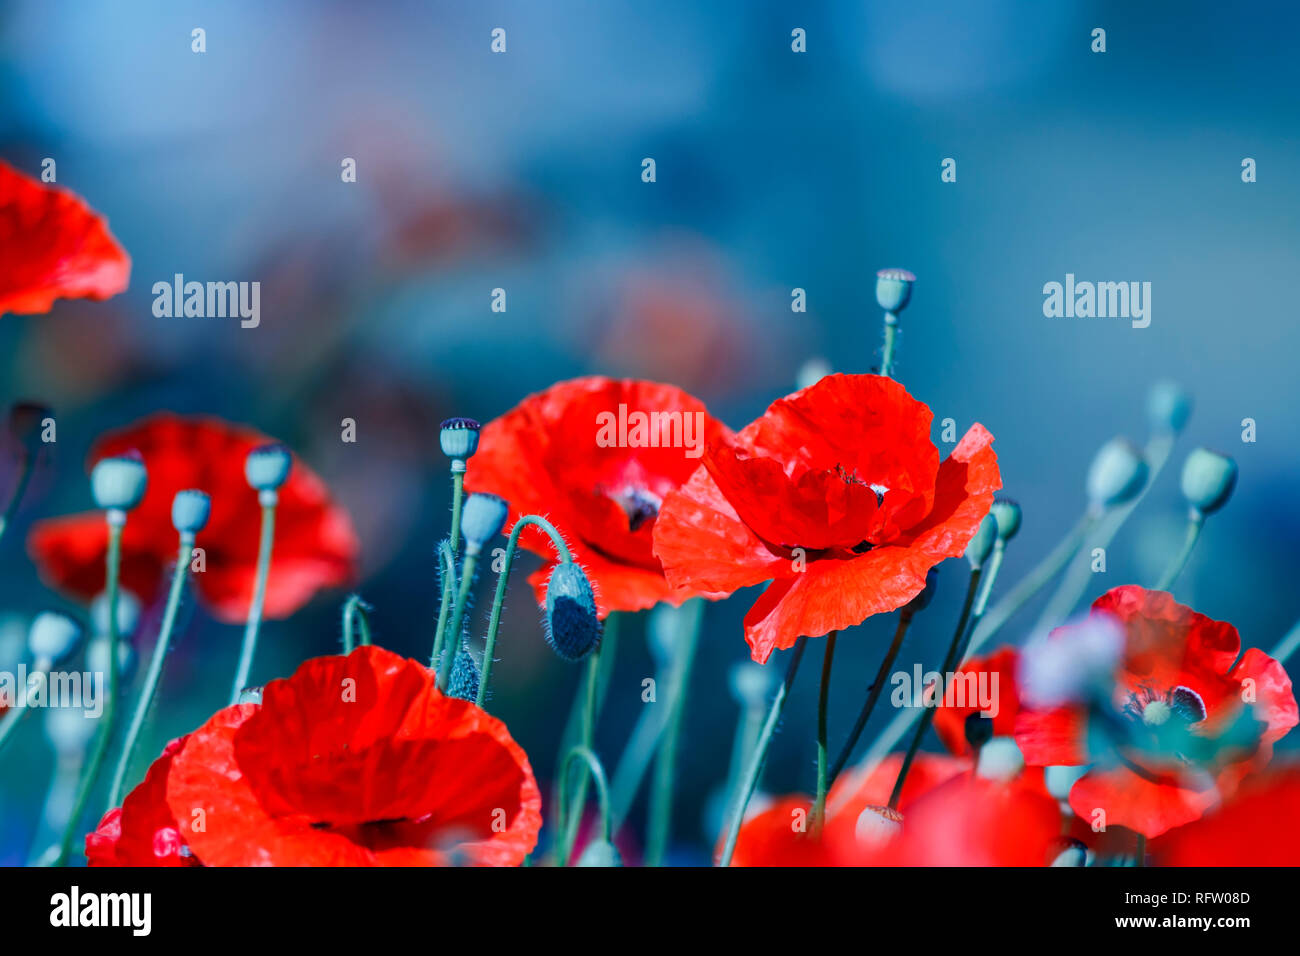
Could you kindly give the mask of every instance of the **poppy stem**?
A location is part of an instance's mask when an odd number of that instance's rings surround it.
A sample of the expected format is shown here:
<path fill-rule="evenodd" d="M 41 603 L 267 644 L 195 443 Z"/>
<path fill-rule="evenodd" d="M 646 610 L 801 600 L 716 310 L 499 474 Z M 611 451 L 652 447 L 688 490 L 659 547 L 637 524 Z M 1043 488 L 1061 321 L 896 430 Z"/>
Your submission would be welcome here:
<path fill-rule="evenodd" d="M 363 601 L 359 594 L 352 594 L 345 604 L 343 612 L 344 652 L 349 655 L 355 648 L 355 633 L 359 624 L 360 642 L 361 646 L 369 646 L 372 642 L 368 613 L 370 606 Z"/>
<path fill-rule="evenodd" d="M 853 728 L 830 771 L 827 781 L 827 787 L 832 786 L 849 760 L 882 692 L 891 669 L 896 659 L 915 612 L 906 605 L 901 613 L 893 640 L 869 689 L 868 696 Z"/>
<path fill-rule="evenodd" d="M 179 539 L 179 548 L 163 618 L 146 677 L 122 747 L 110 789 L 107 807 L 111 809 L 119 805 L 123 792 L 125 780 L 139 736 L 157 691 L 165 658 L 170 648 L 171 638 L 177 616 L 195 537 L 193 533 L 181 532 Z"/>
<path fill-rule="evenodd" d="M 510 533 L 503 557 L 492 604 L 485 646 L 481 676 L 476 702 L 479 707 L 483 706 L 490 676 L 502 609 L 509 577 L 521 533 L 527 526 L 537 526 L 547 533 L 556 549 L 558 560 L 568 563 L 572 561 L 571 553 L 559 532 L 547 519 L 537 515 L 525 515 L 516 522 Z"/>
<path fill-rule="evenodd" d="M 584 685 L 585 693 L 579 747 L 590 751 L 593 745 L 596 713 L 600 650 L 599 645 L 588 657 L 587 673 Z M 566 866 L 576 840 L 586 794 L 587 774 L 579 776 L 577 798 L 567 820 L 561 815 L 561 821 L 564 828 L 558 856 L 559 866 Z M 562 765 L 561 788 L 564 787 L 567 761 Z"/>
<path fill-rule="evenodd" d="M 457 590 L 455 559 L 448 540 L 444 539 L 440 544 L 439 553 L 442 582 L 442 596 L 433 648 L 429 666 L 436 670 L 441 657 L 447 621 L 451 610 L 454 596 Z"/>
<path fill-rule="evenodd" d="M 602 711 L 613 669 L 617 648 L 621 615 L 613 611 L 606 619 L 604 631 L 600 645 L 600 661 L 597 682 L 594 719 L 598 721 Z M 574 746 L 580 735 L 586 697 L 580 693 L 575 695 L 563 732 L 557 771 L 565 753 Z M 613 812 L 612 828 L 617 830 L 622 820 L 615 790 L 611 797 Z M 556 809 L 553 824 L 559 831 L 567 821 L 558 812 L 558 796 L 555 802 Z M 585 776 L 579 785 L 581 799 L 585 801 Z M 558 782 L 556 788 L 558 794 Z"/>
<path fill-rule="evenodd" d="M 898 331 L 898 318 L 896 314 L 891 312 L 885 312 L 884 341 L 880 374 L 887 378 L 892 377 L 894 356 Z"/>
<path fill-rule="evenodd" d="M 772 738 L 779 720 L 806 646 L 807 637 L 800 637 L 794 647 L 784 680 L 774 697 L 730 812 L 724 848 L 718 866 L 729 867 L 731 862 L 748 804 L 758 783 Z"/>
<path fill-rule="evenodd" d="M 464 489 L 464 470 L 453 470 L 452 475 L 453 492 L 452 511 L 452 520 L 450 536 L 450 546 L 453 554 L 457 552 L 459 547 L 460 526 Z"/>
<path fill-rule="evenodd" d="M 18 508 L 29 484 L 32 472 L 32 455 L 23 452 L 18 478 L 4 511 L 0 518 L 0 538 L 3 536 Z"/>
<path fill-rule="evenodd" d="M 658 748 L 649 800 L 647 838 L 645 865 L 651 867 L 660 866 L 670 838 L 676 753 L 703 614 L 703 599 L 694 599 L 687 603 L 688 617 L 679 634 L 674 670 L 673 693 L 670 712 Z"/>
<path fill-rule="evenodd" d="M 111 509 L 107 512 L 108 534 L 106 569 L 108 664 L 107 690 L 96 740 L 79 782 L 75 799 L 53 865 L 64 866 L 68 861 L 79 824 L 99 776 L 114 731 L 119 678 L 118 622 L 119 581 L 121 540 L 126 518 L 125 512 Z"/>
<path fill-rule="evenodd" d="M 922 696 L 923 714 L 905 756 L 888 803 L 890 809 L 897 810 L 904 783 L 925 734 L 933 722 L 935 709 L 941 705 L 944 691 L 943 683 L 953 671 L 964 648 L 967 629 L 971 621 L 973 608 L 980 592 L 980 584 L 983 573 L 982 567 L 976 567 L 972 570 L 962 611 L 940 673 L 939 682 L 935 688 L 936 696 L 932 706 L 926 706 L 923 691 Z"/>
<path fill-rule="evenodd" d="M 1169 591 L 1184 569 L 1197 543 L 1205 522 L 1205 514 L 1193 507 L 1190 511 L 1183 545 L 1167 567 L 1155 587 L 1158 591 Z"/>
<path fill-rule="evenodd" d="M 229 702 L 232 706 L 238 703 L 241 693 L 248 685 L 262 617 L 273 547 L 276 504 L 279 495 L 274 491 L 263 491 L 258 493 L 262 501 L 261 527 L 255 584 L 237 669 Z"/>
<path fill-rule="evenodd" d="M 829 782 L 828 757 L 828 716 L 829 686 L 838 631 L 832 630 L 827 636 L 822 668 L 819 695 L 817 729 L 817 788 L 813 811 L 813 834 L 820 833 L 824 819 L 826 798 Z"/>
<path fill-rule="evenodd" d="M 448 629 L 444 637 L 442 656 L 437 668 L 438 686 L 442 692 L 446 693 L 456 654 L 460 648 L 464 617 L 478 559 L 477 554 L 467 553 L 463 560 L 457 598 Z"/>
<path fill-rule="evenodd" d="M 1300 622 L 1297 622 L 1272 651 L 1271 656 L 1280 664 L 1285 663 L 1286 659 L 1300 647 Z"/>
<path fill-rule="evenodd" d="M 595 781 L 601 822 L 601 830 L 604 840 L 612 843 L 613 825 L 607 777 L 602 764 L 597 755 L 588 746 L 578 745 L 570 750 L 562 763 L 560 781 L 560 814 L 563 819 L 566 815 L 567 803 L 566 781 L 569 775 L 569 768 L 574 760 L 583 760 L 586 764 L 591 777 Z M 582 805 L 576 804 L 570 811 L 580 817 Z"/>
<path fill-rule="evenodd" d="M 973 631 L 971 639 L 971 650 L 976 649 L 988 640 L 1070 562 L 1078 552 L 1086 535 L 1090 532 L 1102 514 L 1090 507 L 1050 553 L 1025 577 L 994 606 Z"/>
<path fill-rule="evenodd" d="M 21 723 L 23 719 L 32 708 L 28 707 L 24 703 L 9 709 L 4 715 L 0 715 L 0 752 L 2 752 L 13 733 Z"/>

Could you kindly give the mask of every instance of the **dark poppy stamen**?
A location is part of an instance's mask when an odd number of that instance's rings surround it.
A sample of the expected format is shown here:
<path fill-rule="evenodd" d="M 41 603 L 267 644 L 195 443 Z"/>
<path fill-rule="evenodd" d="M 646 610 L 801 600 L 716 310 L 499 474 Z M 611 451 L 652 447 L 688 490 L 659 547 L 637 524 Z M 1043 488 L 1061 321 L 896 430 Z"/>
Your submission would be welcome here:
<path fill-rule="evenodd" d="M 657 517 L 662 499 L 643 488 L 628 486 L 616 493 L 609 496 L 618 503 L 628 517 L 629 530 L 634 532 Z"/>

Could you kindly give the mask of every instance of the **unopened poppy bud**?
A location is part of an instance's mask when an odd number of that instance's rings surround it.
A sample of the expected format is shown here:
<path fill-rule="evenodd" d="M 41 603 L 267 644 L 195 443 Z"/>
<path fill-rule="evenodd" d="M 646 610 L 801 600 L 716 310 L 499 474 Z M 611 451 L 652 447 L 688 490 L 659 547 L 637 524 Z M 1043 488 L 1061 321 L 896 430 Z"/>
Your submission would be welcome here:
<path fill-rule="evenodd" d="M 980 569 L 991 553 L 998 537 L 998 525 L 992 515 L 986 515 L 981 522 L 975 534 L 966 547 L 965 556 L 973 569 Z"/>
<path fill-rule="evenodd" d="M 176 530 L 182 534 L 194 535 L 206 526 L 210 513 L 210 498 L 206 493 L 196 490 L 182 490 L 175 495 L 172 507 L 172 523 Z"/>
<path fill-rule="evenodd" d="M 602 635 L 602 626 L 598 618 L 594 595 L 589 580 L 579 565 L 572 562 L 562 562 L 555 566 L 547 585 L 545 601 L 545 634 L 547 642 L 561 658 L 571 661 L 581 660 L 597 648 Z"/>
<path fill-rule="evenodd" d="M 81 639 L 82 630 L 79 624 L 65 614 L 48 611 L 38 614 L 32 623 L 28 636 L 28 647 L 33 659 L 47 666 L 57 663 L 65 659 L 74 651 Z"/>
<path fill-rule="evenodd" d="M 447 695 L 471 702 L 476 700 L 480 686 L 481 676 L 478 665 L 473 656 L 463 647 L 456 654 L 448 684 Z"/>
<path fill-rule="evenodd" d="M 8 424 L 11 436 L 30 456 L 40 449 L 43 422 L 52 415 L 51 409 L 43 404 L 31 402 L 14 403 L 10 410 Z"/>
<path fill-rule="evenodd" d="M 1141 491 L 1146 482 L 1148 471 L 1147 464 L 1140 451 L 1127 439 L 1116 438 L 1109 441 L 1099 450 L 1090 467 L 1086 483 L 1087 495 L 1091 502 L 1098 507 L 1109 507 L 1129 501 Z"/>
<path fill-rule="evenodd" d="M 855 824 L 855 838 L 860 847 L 869 849 L 881 846 L 889 842 L 901 831 L 903 823 L 903 815 L 896 810 L 886 806 L 868 806 L 859 815 Z"/>
<path fill-rule="evenodd" d="M 292 466 L 292 455 L 285 445 L 278 443 L 271 443 L 256 447 L 248 453 L 245 463 L 245 475 L 250 486 L 260 492 L 277 490 L 286 482 Z"/>
<path fill-rule="evenodd" d="M 85 663 L 88 670 L 93 673 L 107 673 L 109 666 L 108 650 L 109 642 L 105 636 L 91 641 L 86 647 Z M 134 674 L 139 659 L 130 641 L 118 640 L 118 664 L 119 686 L 129 683 Z"/>
<path fill-rule="evenodd" d="M 93 738 L 98 727 L 98 719 L 88 713 L 84 707 L 49 707 L 45 716 L 45 734 L 56 753 L 61 756 L 74 757 L 80 755 Z"/>
<path fill-rule="evenodd" d="M 481 427 L 479 422 L 473 419 L 464 417 L 453 417 L 442 422 L 440 428 L 440 445 L 444 455 L 456 462 L 462 463 L 476 453 Z"/>
<path fill-rule="evenodd" d="M 463 505 L 460 530 L 466 542 L 466 552 L 471 555 L 479 553 L 484 545 L 501 532 L 507 519 L 509 508 L 505 500 L 495 495 L 483 493 L 470 494 Z"/>
<path fill-rule="evenodd" d="M 91 473 L 92 494 L 97 507 L 105 510 L 124 513 L 136 507 L 144 496 L 147 485 L 147 471 L 143 461 L 138 455 L 129 454 L 104 458 L 95 465 Z"/>
<path fill-rule="evenodd" d="M 1083 842 L 1074 838 L 1062 836 L 1056 839 L 1048 850 L 1048 865 L 1052 867 L 1082 867 L 1087 865 L 1088 851 L 1087 847 Z"/>
<path fill-rule="evenodd" d="M 1059 801 L 1068 803 L 1069 794 L 1074 784 L 1091 768 L 1087 764 L 1078 766 L 1065 766 L 1057 765 L 1044 768 L 1044 782 L 1048 793 Z"/>
<path fill-rule="evenodd" d="M 888 268 L 877 271 L 876 296 L 879 306 L 888 313 L 897 314 L 905 308 L 910 300 L 913 284 L 916 279 L 915 275 L 904 269 Z"/>
<path fill-rule="evenodd" d="M 1082 621 L 1046 635 L 1032 637 L 1022 651 L 1018 662 L 1017 683 L 1022 701 L 1032 707 L 1045 708 L 1088 702 L 1113 686 L 1115 670 L 1124 652 L 1126 636 L 1117 621 L 1108 615 L 1094 614 Z"/>
<path fill-rule="evenodd" d="M 1183 468 L 1181 479 L 1182 492 L 1192 507 L 1204 515 L 1211 514 L 1224 506 L 1234 490 L 1238 474 L 1237 465 L 1232 458 L 1204 448 L 1196 448 L 1188 457 Z"/>
<path fill-rule="evenodd" d="M 260 705 L 263 700 L 264 686 L 253 686 L 242 689 L 238 695 L 237 704 L 249 704 Z"/>
<path fill-rule="evenodd" d="M 967 742 L 972 749 L 977 751 L 992 739 L 993 733 L 993 720 L 981 712 L 974 712 L 968 715 L 964 723 L 964 733 Z"/>
<path fill-rule="evenodd" d="M 999 496 L 995 496 L 990 512 L 997 524 L 998 534 L 999 539 L 1006 542 L 1013 538 L 1021 527 L 1022 513 L 1021 506 L 1015 501 L 1009 498 Z"/>
<path fill-rule="evenodd" d="M 117 607 L 117 629 L 119 637 L 126 637 L 133 633 L 138 623 L 141 611 L 140 602 L 131 591 L 121 589 L 118 594 Z M 109 604 L 107 592 L 102 592 L 93 601 L 91 607 L 91 620 L 94 633 L 98 636 L 107 635 L 109 628 Z"/>
<path fill-rule="evenodd" d="M 609 841 L 602 839 L 594 839 L 584 849 L 576 864 L 580 867 L 622 867 L 622 859 L 616 847 Z"/>
<path fill-rule="evenodd" d="M 1014 739 L 1009 737 L 999 737 L 990 740 L 980 749 L 976 769 L 976 775 L 982 778 L 995 781 L 1007 782 L 1017 777 L 1025 767 L 1025 760 Z"/>
<path fill-rule="evenodd" d="M 1147 402 L 1147 414 L 1150 427 L 1157 433 L 1178 433 L 1183 429 L 1192 411 L 1192 398 L 1180 385 L 1170 381 L 1163 381 L 1155 384 L 1148 393 Z"/>

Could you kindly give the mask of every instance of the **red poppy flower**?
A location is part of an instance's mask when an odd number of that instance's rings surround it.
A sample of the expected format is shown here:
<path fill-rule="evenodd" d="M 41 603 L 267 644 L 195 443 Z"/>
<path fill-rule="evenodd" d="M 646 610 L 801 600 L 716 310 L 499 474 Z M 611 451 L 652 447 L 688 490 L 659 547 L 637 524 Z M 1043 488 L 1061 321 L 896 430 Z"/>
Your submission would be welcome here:
<path fill-rule="evenodd" d="M 648 608 L 662 601 L 677 605 L 700 592 L 692 588 L 669 586 L 652 548 L 652 537 L 661 502 L 696 470 L 705 446 L 727 434 L 727 428 L 709 417 L 702 402 L 674 387 L 645 381 L 589 377 L 559 383 L 531 397 L 483 428 L 477 453 L 470 462 L 465 481 L 469 490 L 494 493 L 508 500 L 514 519 L 531 512 L 546 515 L 563 532 L 594 583 L 600 615 Z M 541 602 L 555 549 L 545 534 L 530 526 L 521 535 L 520 544 L 548 559 L 548 564 L 530 579 Z"/>
<path fill-rule="evenodd" d="M 90 866 L 197 866 L 199 862 L 182 840 L 176 820 L 166 802 L 166 790 L 168 775 L 174 759 L 187 741 L 188 736 L 172 741 L 150 768 L 144 781 L 126 796 L 121 807 L 111 809 L 104 816 L 97 829 L 86 836 L 86 856 Z"/>
<path fill-rule="evenodd" d="M 90 462 L 135 450 L 142 456 L 148 470 L 148 487 L 142 503 L 130 513 L 122 538 L 122 585 L 145 599 L 156 593 L 166 568 L 176 559 L 177 536 L 171 522 L 172 501 L 177 491 L 192 488 L 207 492 L 212 500 L 208 526 L 197 535 L 196 544 L 205 551 L 205 570 L 193 575 L 195 589 L 217 618 L 227 622 L 241 622 L 247 615 L 254 584 L 261 517 L 257 494 L 243 476 L 248 451 L 272 440 L 259 433 L 212 418 L 184 418 L 166 412 L 104 437 L 91 452 Z M 265 617 L 285 618 L 306 603 L 318 589 L 346 585 L 355 575 L 358 546 L 350 518 L 331 498 L 319 476 L 298 460 L 279 491 L 273 557 L 266 591 Z M 33 526 L 27 546 L 44 580 L 57 589 L 88 600 L 103 590 L 107 532 L 103 514 L 95 512 L 42 521 Z"/>
<path fill-rule="evenodd" d="M 992 654 L 966 661 L 957 672 L 953 681 L 983 681 L 990 694 L 994 694 L 998 712 L 991 718 L 991 736 L 1013 737 L 1016 717 L 1020 707 L 1016 679 L 1018 653 L 1014 648 L 1005 647 Z M 945 706 L 936 707 L 933 725 L 935 731 L 950 752 L 963 756 L 972 752 L 967 737 L 967 723 L 973 716 L 985 712 L 978 706 Z M 963 690 L 964 701 L 979 700 L 970 690 Z M 993 685 L 993 674 L 998 682 Z"/>
<path fill-rule="evenodd" d="M 678 490 L 667 495 L 655 530 L 654 547 L 670 585 L 724 593 L 771 580 L 745 618 L 745 635 L 756 661 L 765 662 L 774 649 L 791 647 L 801 635 L 816 636 L 861 623 L 867 616 L 900 608 L 923 590 L 928 570 L 946 558 L 961 555 L 988 510 L 1001 481 L 990 433 L 976 423 L 943 463 L 929 436 L 932 412 L 897 383 L 881 376 L 838 374 L 775 402 L 764 415 L 733 438 L 711 444 L 701 468 Z"/>
<path fill-rule="evenodd" d="M 127 289 L 131 261 L 108 230 L 105 219 L 92 211 L 78 196 L 66 190 L 37 181 L 0 161 L 0 313 L 34 314 L 48 312 L 56 298 L 80 298 L 105 299 Z"/>
<path fill-rule="evenodd" d="M 1229 623 L 1214 621 L 1175 602 L 1171 595 L 1130 585 L 1113 589 L 1093 603 L 1092 614 L 1109 616 L 1122 626 L 1125 644 L 1111 700 L 1090 706 L 1083 703 L 1035 709 L 1026 701 L 1016 721 L 1015 737 L 1029 765 L 1094 765 L 1070 789 L 1070 805 L 1082 819 L 1093 820 L 1096 810 L 1104 811 L 1106 825 L 1120 825 L 1151 837 L 1194 820 L 1231 793 L 1246 774 L 1268 762 L 1273 743 L 1298 723 L 1297 707 L 1289 677 L 1279 663 L 1255 648 L 1241 653 L 1239 634 Z M 1053 631 L 1049 641 L 1069 641 L 1076 627 L 1067 626 Z"/>
<path fill-rule="evenodd" d="M 1160 865 L 1181 866 L 1257 866 L 1294 867 L 1300 859 L 1300 766 L 1293 765 L 1264 773 L 1246 781 L 1232 798 L 1220 808 L 1197 821 L 1172 830 L 1151 845 L 1152 856 Z"/>

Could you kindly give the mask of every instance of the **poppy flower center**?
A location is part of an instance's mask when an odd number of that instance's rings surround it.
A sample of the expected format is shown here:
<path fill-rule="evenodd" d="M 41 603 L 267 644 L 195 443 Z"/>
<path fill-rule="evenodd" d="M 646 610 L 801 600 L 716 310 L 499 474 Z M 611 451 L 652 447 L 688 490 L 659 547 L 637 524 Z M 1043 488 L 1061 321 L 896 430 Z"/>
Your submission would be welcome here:
<path fill-rule="evenodd" d="M 630 531 L 635 532 L 647 523 L 656 519 L 663 499 L 644 488 L 630 485 L 625 485 L 616 492 L 608 493 L 609 497 L 619 505 L 627 516 Z"/>

